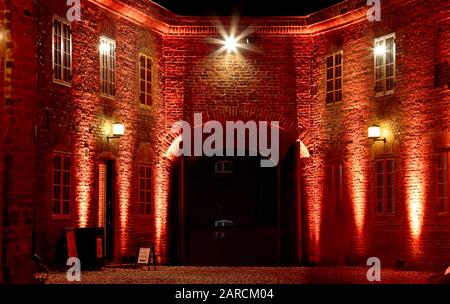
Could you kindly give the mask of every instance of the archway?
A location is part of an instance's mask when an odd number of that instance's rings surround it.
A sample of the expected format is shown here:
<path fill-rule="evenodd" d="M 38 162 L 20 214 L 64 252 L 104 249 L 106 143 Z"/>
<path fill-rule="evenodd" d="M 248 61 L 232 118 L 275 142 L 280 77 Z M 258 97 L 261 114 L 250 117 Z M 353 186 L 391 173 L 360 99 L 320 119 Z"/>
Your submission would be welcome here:
<path fill-rule="evenodd" d="M 301 158 L 309 157 L 309 152 L 301 138 L 306 139 L 303 130 L 293 124 L 285 123 L 280 126 L 280 160 L 276 168 L 261 168 L 260 163 L 261 156 L 229 157 L 176 157 L 181 139 L 178 134 L 170 133 L 170 146 L 166 151 L 165 157 L 173 162 L 172 174 L 169 207 L 171 234 L 169 248 L 171 248 L 172 263 L 199 265 L 298 265 L 302 252 L 301 244 L 300 167 Z M 216 120 L 223 123 L 225 119 L 235 121 L 248 121 L 237 112 L 236 117 L 228 115 L 205 116 L 204 121 Z M 266 121 L 277 120 L 271 113 L 261 118 Z M 247 151 L 249 147 L 239 147 Z M 197 127 L 197 123 L 190 124 Z"/>

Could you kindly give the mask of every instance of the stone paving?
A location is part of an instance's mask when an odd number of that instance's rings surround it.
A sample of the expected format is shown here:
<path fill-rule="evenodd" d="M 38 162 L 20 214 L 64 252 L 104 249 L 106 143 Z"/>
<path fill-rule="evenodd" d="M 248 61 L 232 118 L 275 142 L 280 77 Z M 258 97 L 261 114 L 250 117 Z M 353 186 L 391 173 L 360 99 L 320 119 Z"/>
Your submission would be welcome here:
<path fill-rule="evenodd" d="M 368 284 L 366 277 L 367 268 L 363 267 L 176 267 L 160 266 L 157 270 L 137 268 L 104 268 L 98 271 L 90 271 L 82 272 L 80 284 L 304 284 Z M 435 273 L 428 272 L 382 269 L 381 275 L 382 279 L 381 284 L 426 284 Z M 51 272 L 47 281 L 48 284 L 67 284 L 66 272 Z"/>

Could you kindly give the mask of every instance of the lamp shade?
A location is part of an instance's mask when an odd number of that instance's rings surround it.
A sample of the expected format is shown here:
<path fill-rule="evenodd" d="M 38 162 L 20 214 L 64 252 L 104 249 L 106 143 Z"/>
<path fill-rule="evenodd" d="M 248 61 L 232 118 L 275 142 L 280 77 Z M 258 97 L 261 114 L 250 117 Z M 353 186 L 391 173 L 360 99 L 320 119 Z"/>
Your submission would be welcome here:
<path fill-rule="evenodd" d="M 368 136 L 370 139 L 374 139 L 382 137 L 381 136 L 381 128 L 378 126 L 370 126 L 368 129 Z"/>
<path fill-rule="evenodd" d="M 114 123 L 113 126 L 113 136 L 115 136 L 119 137 L 124 135 L 125 133 L 125 126 L 121 123 Z"/>

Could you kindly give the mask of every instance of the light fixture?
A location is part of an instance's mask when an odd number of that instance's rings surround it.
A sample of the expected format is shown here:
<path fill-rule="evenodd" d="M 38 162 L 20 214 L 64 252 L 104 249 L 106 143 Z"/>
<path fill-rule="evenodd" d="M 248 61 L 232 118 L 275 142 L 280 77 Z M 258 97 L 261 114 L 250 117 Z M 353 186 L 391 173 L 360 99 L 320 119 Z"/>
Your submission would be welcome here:
<path fill-rule="evenodd" d="M 368 138 L 373 140 L 376 141 L 381 141 L 386 142 L 386 139 L 381 137 L 381 129 L 379 126 L 375 125 L 368 127 Z"/>
<path fill-rule="evenodd" d="M 213 55 L 232 54 L 236 55 L 240 57 L 241 51 L 257 51 L 254 44 L 253 37 L 248 37 L 253 34 L 256 28 L 252 25 L 245 27 L 239 25 L 239 17 L 235 15 L 229 19 L 229 23 L 226 28 L 219 20 L 217 23 L 217 31 L 220 37 L 209 37 L 208 39 L 210 43 L 219 45 L 220 47 L 214 51 Z M 225 56 L 225 58 L 233 58 L 230 56 Z"/>
<path fill-rule="evenodd" d="M 125 126 L 121 123 L 114 123 L 112 126 L 112 136 L 108 136 L 107 139 L 109 142 L 109 139 L 114 138 L 119 138 L 123 136 L 124 136 L 125 132 Z"/>
<path fill-rule="evenodd" d="M 377 45 L 376 44 L 374 51 L 375 55 L 384 55 L 386 53 L 386 49 L 385 45 L 381 44 Z"/>
<path fill-rule="evenodd" d="M 225 38 L 224 45 L 228 53 L 235 53 L 239 44 L 238 45 L 238 41 L 234 36 L 230 36 Z"/>
<path fill-rule="evenodd" d="M 83 151 L 84 153 L 84 155 L 87 159 L 89 156 L 89 152 L 90 152 L 88 143 L 85 143 L 84 147 L 84 151 Z"/>

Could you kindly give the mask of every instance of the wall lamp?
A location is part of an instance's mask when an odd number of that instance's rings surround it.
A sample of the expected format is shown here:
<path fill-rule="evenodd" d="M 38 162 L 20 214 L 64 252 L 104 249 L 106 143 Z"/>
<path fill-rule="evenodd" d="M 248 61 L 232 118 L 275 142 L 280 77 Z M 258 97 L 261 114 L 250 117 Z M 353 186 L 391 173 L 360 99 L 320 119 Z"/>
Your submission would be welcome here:
<path fill-rule="evenodd" d="M 125 132 L 125 126 L 121 123 L 114 123 L 112 126 L 112 136 L 107 136 L 108 143 L 110 139 L 115 138 L 120 138 L 124 136 Z"/>
<path fill-rule="evenodd" d="M 224 45 L 222 49 L 225 49 L 228 54 L 235 53 L 237 53 L 238 49 L 239 46 L 240 48 L 239 39 L 240 38 L 237 38 L 232 35 L 224 37 L 224 39 L 222 43 Z"/>
<path fill-rule="evenodd" d="M 375 125 L 368 127 L 368 138 L 373 140 L 374 141 L 381 141 L 386 142 L 386 138 L 381 137 L 381 130 L 380 126 Z"/>

